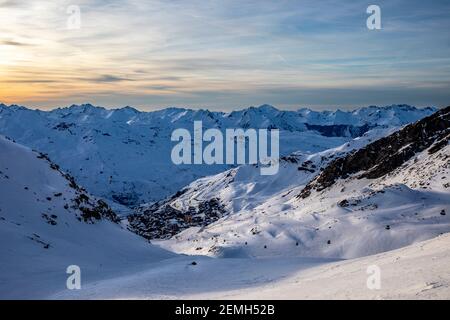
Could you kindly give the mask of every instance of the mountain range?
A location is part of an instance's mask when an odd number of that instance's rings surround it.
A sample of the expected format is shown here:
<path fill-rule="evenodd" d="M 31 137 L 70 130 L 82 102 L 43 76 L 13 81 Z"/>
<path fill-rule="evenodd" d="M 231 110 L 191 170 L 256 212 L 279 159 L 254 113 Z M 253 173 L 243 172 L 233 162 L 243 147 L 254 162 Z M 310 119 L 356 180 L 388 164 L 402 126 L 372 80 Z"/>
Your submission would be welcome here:
<path fill-rule="evenodd" d="M 86 104 L 55 109 L 50 111 L 34 110 L 16 105 L 8 106 L 0 103 L 0 134 L 7 136 L 20 143 L 46 154 L 93 194 L 103 198 L 118 211 L 127 211 L 127 207 L 162 200 L 199 178 L 222 172 L 233 167 L 228 165 L 174 165 L 170 158 L 171 150 L 175 143 L 170 140 L 171 133 L 178 128 L 183 128 L 193 131 L 193 121 L 202 121 L 204 129 L 215 128 L 222 130 L 229 128 L 278 128 L 280 132 L 280 153 L 284 156 L 296 151 L 307 153 L 314 153 L 338 146 L 375 128 L 386 127 L 399 127 L 434 113 L 435 108 L 418 109 L 407 105 L 396 105 L 384 107 L 368 107 L 350 111 L 327 111 L 319 112 L 308 109 L 301 109 L 297 111 L 281 111 L 269 105 L 254 107 L 228 113 L 178 108 L 171 108 L 150 112 L 142 112 L 130 107 L 118 109 L 107 109 Z"/>
<path fill-rule="evenodd" d="M 268 105 L 227 113 L 172 108 L 153 112 L 141 112 L 131 108 L 111 110 L 87 105 L 44 111 L 0 105 L 0 163 L 0 256 L 0 298 L 199 298 L 210 297 L 263 298 L 275 294 L 281 297 L 352 297 L 388 298 L 397 297 L 449 297 L 450 287 L 448 236 L 450 229 L 450 107 L 419 109 L 403 105 L 364 108 L 353 111 L 318 112 L 309 110 L 280 111 Z M 189 166 L 178 168 L 170 163 L 170 134 L 174 128 L 191 128 L 193 120 L 202 120 L 206 127 L 224 129 L 232 127 L 280 128 L 282 156 L 279 160 L 279 172 L 272 176 L 261 176 L 258 165 L 226 166 Z M 364 287 L 367 265 L 380 265 L 383 269 L 383 290 L 371 292 Z M 77 264 L 82 270 L 82 290 L 71 291 L 66 288 L 66 267 Z M 319 288 L 332 284 L 327 294 Z"/>

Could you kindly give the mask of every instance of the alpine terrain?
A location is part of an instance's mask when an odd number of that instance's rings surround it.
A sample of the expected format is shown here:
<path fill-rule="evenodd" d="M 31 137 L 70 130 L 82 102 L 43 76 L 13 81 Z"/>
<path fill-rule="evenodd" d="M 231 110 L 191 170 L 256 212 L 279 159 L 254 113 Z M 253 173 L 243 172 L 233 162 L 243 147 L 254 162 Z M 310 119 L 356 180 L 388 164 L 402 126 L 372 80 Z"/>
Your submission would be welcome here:
<path fill-rule="evenodd" d="M 87 105 L 44 111 L 1 105 L 0 112 L 0 181 L 0 298 L 67 299 L 166 299 L 176 298 L 293 299 L 403 298 L 450 298 L 450 216 L 450 107 L 419 109 L 404 105 L 362 108 L 354 111 L 317 112 L 309 110 L 281 111 L 267 105 L 226 113 L 171 108 L 153 112 L 141 112 L 131 108 L 111 110 Z M 170 162 L 171 132 L 176 128 L 192 129 L 193 120 L 202 120 L 205 128 L 280 128 L 281 154 L 278 174 L 262 176 L 257 165 L 176 166 Z M 81 271 L 81 289 L 72 291 L 67 286 L 69 266 L 77 266 Z M 367 285 L 368 269 L 375 267 L 381 270 L 381 287 L 374 290 Z"/>

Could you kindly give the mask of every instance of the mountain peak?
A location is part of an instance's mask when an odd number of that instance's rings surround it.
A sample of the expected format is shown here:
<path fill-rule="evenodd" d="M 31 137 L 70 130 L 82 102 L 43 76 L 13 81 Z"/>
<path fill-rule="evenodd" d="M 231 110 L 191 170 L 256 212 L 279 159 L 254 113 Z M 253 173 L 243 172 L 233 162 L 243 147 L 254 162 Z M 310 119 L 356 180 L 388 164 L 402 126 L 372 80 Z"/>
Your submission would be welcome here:
<path fill-rule="evenodd" d="M 129 106 L 124 106 L 126 107 L 122 107 L 113 109 L 115 111 L 119 111 L 120 113 L 120 111 L 133 114 L 138 114 L 142 112 L 137 109 L 133 107 Z"/>
<path fill-rule="evenodd" d="M 275 107 L 271 105 L 267 104 L 263 104 L 256 108 L 257 109 L 261 111 L 267 112 L 278 111 L 280 110 Z"/>
<path fill-rule="evenodd" d="M 61 109 L 68 109 L 72 111 L 78 111 L 85 112 L 89 110 L 104 110 L 105 108 L 99 106 L 95 106 L 89 103 L 85 103 L 80 105 L 74 104 L 71 105 L 71 106 Z"/>

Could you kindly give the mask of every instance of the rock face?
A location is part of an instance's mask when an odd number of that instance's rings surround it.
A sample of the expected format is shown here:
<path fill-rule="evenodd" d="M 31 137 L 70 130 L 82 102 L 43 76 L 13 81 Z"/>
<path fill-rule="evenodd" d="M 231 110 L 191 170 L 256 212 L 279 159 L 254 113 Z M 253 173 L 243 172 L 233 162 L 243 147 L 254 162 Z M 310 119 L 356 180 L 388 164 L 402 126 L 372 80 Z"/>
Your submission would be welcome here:
<path fill-rule="evenodd" d="M 415 123 L 411 124 L 389 136 L 378 140 L 344 157 L 339 158 L 333 161 L 313 180 L 302 190 L 298 196 L 300 198 L 307 198 L 311 194 L 312 190 L 320 191 L 329 187 L 335 183 L 340 178 L 344 179 L 354 174 L 358 174 L 356 178 L 362 178 L 375 179 L 383 176 L 397 168 L 413 157 L 417 153 L 431 147 L 429 151 L 431 153 L 437 152 L 448 144 L 450 133 L 450 107 L 446 107 L 430 116 L 423 119 Z"/>
<path fill-rule="evenodd" d="M 171 199 L 166 202 L 159 202 L 154 204 L 138 213 L 133 214 L 128 216 L 128 229 L 133 232 L 147 239 L 167 239 L 180 232 L 188 228 L 197 226 L 206 226 L 216 221 L 226 214 L 226 210 L 218 199 L 214 198 L 209 200 L 198 203 L 198 207 L 191 206 L 186 210 L 179 210 L 175 208 L 169 203 Z M 181 195 L 182 190 L 173 197 Z"/>

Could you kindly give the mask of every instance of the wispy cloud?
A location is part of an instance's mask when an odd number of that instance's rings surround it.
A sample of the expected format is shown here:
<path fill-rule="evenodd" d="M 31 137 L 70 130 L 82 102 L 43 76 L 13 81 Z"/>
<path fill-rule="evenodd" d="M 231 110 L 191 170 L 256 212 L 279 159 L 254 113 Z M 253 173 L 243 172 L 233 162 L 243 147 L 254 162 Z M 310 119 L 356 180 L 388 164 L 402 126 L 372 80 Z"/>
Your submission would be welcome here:
<path fill-rule="evenodd" d="M 111 75 L 101 75 L 101 76 L 88 79 L 87 79 L 88 81 L 99 82 L 107 82 L 105 83 L 112 82 L 131 81 L 133 81 L 134 80 L 123 77 Z"/>
<path fill-rule="evenodd" d="M 29 46 L 32 44 L 17 41 L 7 40 L 2 40 L 1 42 L 0 40 L 0 45 L 9 46 Z"/>

